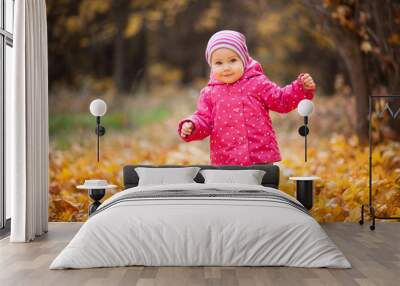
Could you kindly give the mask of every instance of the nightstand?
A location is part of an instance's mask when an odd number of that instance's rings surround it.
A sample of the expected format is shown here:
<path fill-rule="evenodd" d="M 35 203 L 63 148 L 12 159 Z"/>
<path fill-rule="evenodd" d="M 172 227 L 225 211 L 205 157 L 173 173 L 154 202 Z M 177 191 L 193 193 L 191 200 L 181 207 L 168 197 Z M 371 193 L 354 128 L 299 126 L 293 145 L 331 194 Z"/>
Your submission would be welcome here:
<path fill-rule="evenodd" d="M 113 189 L 117 187 L 116 185 L 112 185 L 108 184 L 105 180 L 85 180 L 85 184 L 77 186 L 77 189 L 87 189 L 90 197 L 93 200 L 92 204 L 90 204 L 88 212 L 90 216 L 101 204 L 100 200 L 104 197 L 106 189 Z"/>
<path fill-rule="evenodd" d="M 302 176 L 298 177 L 291 177 L 288 179 L 296 181 L 296 199 L 300 202 L 309 210 L 312 208 L 313 204 L 313 181 L 316 180 L 320 179 L 320 177 L 312 176 Z"/>

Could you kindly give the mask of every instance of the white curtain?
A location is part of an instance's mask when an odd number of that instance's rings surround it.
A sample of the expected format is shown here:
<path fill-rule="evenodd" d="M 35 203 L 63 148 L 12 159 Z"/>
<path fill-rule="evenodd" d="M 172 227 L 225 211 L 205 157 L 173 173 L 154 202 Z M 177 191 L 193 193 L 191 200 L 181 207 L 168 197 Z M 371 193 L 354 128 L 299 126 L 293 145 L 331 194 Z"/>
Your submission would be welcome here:
<path fill-rule="evenodd" d="M 49 156 L 48 137 L 48 94 L 47 31 L 45 0 L 19 0 L 15 2 L 14 35 L 14 49 L 13 92 L 6 99 L 6 187 L 11 189 L 11 231 L 10 242 L 28 242 L 43 234 L 48 228 L 48 160 Z"/>

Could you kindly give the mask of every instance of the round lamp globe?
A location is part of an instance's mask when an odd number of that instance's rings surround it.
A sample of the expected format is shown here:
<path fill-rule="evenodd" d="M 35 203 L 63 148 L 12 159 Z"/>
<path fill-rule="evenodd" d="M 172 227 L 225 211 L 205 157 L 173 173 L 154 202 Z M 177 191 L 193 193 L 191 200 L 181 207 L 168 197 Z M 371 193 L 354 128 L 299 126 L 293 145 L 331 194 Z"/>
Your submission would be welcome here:
<path fill-rule="evenodd" d="M 313 102 L 312 101 L 307 99 L 303 99 L 298 105 L 297 109 L 298 113 L 302 116 L 307 116 L 312 113 L 314 106 Z"/>
<path fill-rule="evenodd" d="M 107 109 L 107 105 L 106 104 L 103 100 L 99 99 L 94 99 L 90 104 L 90 111 L 92 115 L 97 116 L 102 116 L 106 113 Z"/>

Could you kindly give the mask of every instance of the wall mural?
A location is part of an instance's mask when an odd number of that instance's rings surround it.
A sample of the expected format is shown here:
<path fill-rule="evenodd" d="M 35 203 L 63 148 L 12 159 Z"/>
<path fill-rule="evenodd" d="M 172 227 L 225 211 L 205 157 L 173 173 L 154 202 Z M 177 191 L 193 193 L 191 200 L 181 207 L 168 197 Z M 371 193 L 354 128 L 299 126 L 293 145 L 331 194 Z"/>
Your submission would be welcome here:
<path fill-rule="evenodd" d="M 90 192 L 81 185 L 106 183 L 110 186 L 99 199 L 104 200 L 123 188 L 122 167 L 129 164 L 180 165 L 203 164 L 251 164 L 257 162 L 275 162 L 281 168 L 280 189 L 295 197 L 296 181 L 290 178 L 302 176 L 316 176 L 311 214 L 319 221 L 359 221 L 361 206 L 369 204 L 369 140 L 368 99 L 370 95 L 383 97 L 374 102 L 371 123 L 374 210 L 377 217 L 399 217 L 400 211 L 400 105 L 391 100 L 385 100 L 384 96 L 400 94 L 400 7 L 394 0 L 377 7 L 373 0 L 356 5 L 350 1 L 290 1 L 265 0 L 261 1 L 195 1 L 117 1 L 105 0 L 47 1 L 49 54 L 49 100 L 50 164 L 49 221 L 86 221 L 89 207 L 101 192 Z M 226 144 L 237 145 L 248 137 L 257 143 L 244 153 L 239 148 L 231 152 Z M 314 107 L 308 113 L 297 106 L 302 99 L 310 99 Z M 94 99 L 101 99 L 106 105 L 106 110 L 89 109 Z M 211 41 L 210 37 L 220 30 L 232 30 L 241 33 L 224 35 Z M 238 123 L 241 118 L 248 121 L 245 128 Z M 238 84 L 243 77 L 249 77 L 248 83 Z M 210 128 L 222 128 L 210 135 Z M 221 45 L 221 39 L 230 41 L 228 45 Z M 364 216 L 369 218 L 370 212 L 367 206 Z M 239 137 L 228 134 L 230 130 L 238 133 Z M 260 81 L 251 81 L 256 75 L 260 76 Z"/>

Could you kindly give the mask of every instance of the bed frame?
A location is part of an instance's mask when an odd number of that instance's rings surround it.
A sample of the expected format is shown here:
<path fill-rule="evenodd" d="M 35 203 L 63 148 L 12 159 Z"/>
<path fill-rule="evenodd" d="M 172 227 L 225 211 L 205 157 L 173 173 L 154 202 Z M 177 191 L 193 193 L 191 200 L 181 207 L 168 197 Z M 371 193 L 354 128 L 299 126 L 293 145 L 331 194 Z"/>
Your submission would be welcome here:
<path fill-rule="evenodd" d="M 251 169 L 262 170 L 267 171 L 262 180 L 262 185 L 268 187 L 279 188 L 279 177 L 280 171 L 278 165 L 268 164 L 256 164 L 251 166 L 229 165 L 223 166 L 201 165 L 143 165 L 130 165 L 124 166 L 123 171 L 123 175 L 124 189 L 135 187 L 138 185 L 139 177 L 134 169 L 137 167 L 164 168 L 171 167 L 199 167 L 202 169 L 213 169 L 236 170 L 247 170 Z M 198 183 L 204 183 L 204 178 L 199 172 L 194 180 Z"/>

